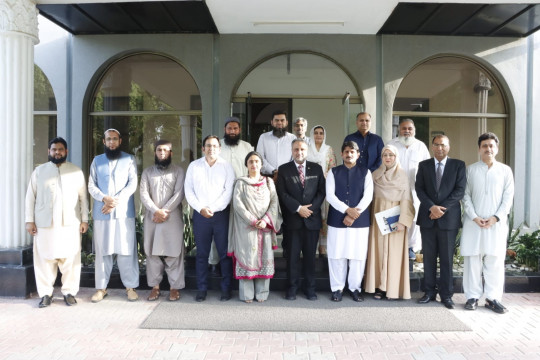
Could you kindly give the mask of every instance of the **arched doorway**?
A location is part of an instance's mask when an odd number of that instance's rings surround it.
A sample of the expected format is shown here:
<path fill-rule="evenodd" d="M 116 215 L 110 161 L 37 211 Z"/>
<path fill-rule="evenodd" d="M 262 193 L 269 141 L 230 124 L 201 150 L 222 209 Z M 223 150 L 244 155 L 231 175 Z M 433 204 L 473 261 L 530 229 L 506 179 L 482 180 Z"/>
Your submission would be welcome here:
<path fill-rule="evenodd" d="M 507 162 L 507 155 L 505 150 L 508 121 L 508 112 L 506 98 L 495 76 L 478 63 L 463 57 L 445 55 L 430 59 L 418 65 L 404 78 L 398 90 L 393 107 L 393 136 L 397 136 L 397 126 L 400 118 L 412 118 L 416 123 L 417 137 L 429 146 L 432 137 L 438 134 L 446 134 L 451 142 L 450 156 L 464 160 L 468 164 L 478 161 L 478 150 L 477 139 L 479 135 L 487 131 L 494 132 L 500 139 L 498 161 Z"/>
<path fill-rule="evenodd" d="M 309 52 L 289 52 L 277 54 L 262 60 L 253 66 L 239 83 L 234 91 L 231 114 L 243 120 L 243 136 L 255 146 L 260 135 L 270 129 L 271 114 L 276 108 L 288 111 L 289 128 L 296 117 L 304 117 L 309 121 L 307 133 L 314 125 L 323 125 L 327 130 L 327 144 L 339 149 L 345 135 L 356 130 L 355 115 L 364 109 L 363 100 L 360 96 L 356 85 L 344 69 L 329 58 L 322 55 Z"/>
<path fill-rule="evenodd" d="M 109 128 L 117 128 L 123 135 L 122 150 L 136 156 L 139 176 L 146 167 L 154 164 L 154 156 L 153 143 L 160 138 L 172 141 L 174 154 L 173 161 L 186 169 L 190 161 L 199 156 L 200 152 L 202 108 L 199 90 L 194 80 L 183 66 L 166 56 L 150 53 L 139 53 L 124 57 L 115 62 L 106 69 L 97 84 L 91 98 L 89 117 L 90 139 L 89 159 L 103 152 L 103 131 Z"/>

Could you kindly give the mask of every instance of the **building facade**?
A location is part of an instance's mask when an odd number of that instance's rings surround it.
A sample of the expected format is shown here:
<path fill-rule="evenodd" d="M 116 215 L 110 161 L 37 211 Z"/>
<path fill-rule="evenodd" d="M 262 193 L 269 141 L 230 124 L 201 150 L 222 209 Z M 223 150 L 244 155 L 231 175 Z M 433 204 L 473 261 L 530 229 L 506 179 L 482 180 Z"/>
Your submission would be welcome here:
<path fill-rule="evenodd" d="M 125 150 L 137 155 L 139 171 L 153 162 L 151 144 L 158 138 L 167 138 L 175 142 L 175 161 L 185 167 L 200 154 L 200 138 L 210 134 L 222 135 L 225 118 L 234 114 L 242 119 L 243 137 L 256 145 L 258 135 L 268 128 L 271 110 L 280 107 L 289 110 L 289 120 L 301 116 L 309 120 L 309 128 L 320 123 L 328 130 L 328 143 L 336 150 L 346 134 L 355 130 L 354 119 L 357 112 L 366 111 L 372 115 L 372 129 L 386 142 L 396 135 L 396 124 L 400 117 L 412 117 L 417 124 L 418 137 L 428 143 L 435 134 L 446 133 L 451 142 L 450 156 L 463 159 L 469 164 L 478 160 L 476 139 L 483 131 L 494 131 L 502 140 L 499 159 L 513 168 L 516 184 L 514 208 L 515 223 L 534 229 L 540 225 L 540 169 L 532 166 L 540 152 L 540 121 L 540 34 L 535 33 L 526 37 L 497 37 L 401 35 L 303 34 L 154 34 L 68 35 L 55 41 L 37 45 L 36 11 L 31 2 L 2 0 L 0 10 L 3 26 L 0 33 L 3 75 L 11 82 L 0 81 L 0 108 L 3 145 L 12 151 L 2 154 L 1 163 L 7 174 L 1 179 L 2 203 L 0 249 L 27 248 L 32 242 L 24 231 L 23 201 L 24 191 L 36 158 L 45 153 L 43 133 L 64 136 L 69 144 L 69 159 L 87 172 L 92 158 L 101 151 L 101 132 L 108 127 L 119 128 L 124 135 Z M 33 63 L 38 67 L 50 84 L 54 100 L 44 101 L 46 109 L 35 109 L 29 78 L 33 78 Z M 16 19 L 16 14 L 27 19 L 24 26 L 18 19 L 7 25 L 5 19 Z M 44 117 L 40 123 L 33 115 Z"/>

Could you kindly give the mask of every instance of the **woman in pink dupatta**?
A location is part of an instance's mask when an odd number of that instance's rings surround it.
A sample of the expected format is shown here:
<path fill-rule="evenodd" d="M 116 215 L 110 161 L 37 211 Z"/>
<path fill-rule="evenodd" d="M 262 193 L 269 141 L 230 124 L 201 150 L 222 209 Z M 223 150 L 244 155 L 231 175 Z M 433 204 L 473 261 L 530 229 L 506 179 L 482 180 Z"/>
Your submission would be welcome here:
<path fill-rule="evenodd" d="M 233 267 L 235 279 L 239 279 L 239 299 L 249 304 L 255 299 L 260 302 L 267 300 L 269 292 L 269 283 L 274 274 L 274 259 L 273 250 L 277 248 L 276 234 L 281 225 L 281 217 L 276 189 L 272 179 L 262 176 L 260 172 L 263 160 L 259 153 L 252 151 L 246 156 L 245 164 L 248 168 L 248 175 L 237 178 L 234 188 L 232 202 L 232 209 L 229 228 L 229 240 L 228 255 L 233 258 Z"/>

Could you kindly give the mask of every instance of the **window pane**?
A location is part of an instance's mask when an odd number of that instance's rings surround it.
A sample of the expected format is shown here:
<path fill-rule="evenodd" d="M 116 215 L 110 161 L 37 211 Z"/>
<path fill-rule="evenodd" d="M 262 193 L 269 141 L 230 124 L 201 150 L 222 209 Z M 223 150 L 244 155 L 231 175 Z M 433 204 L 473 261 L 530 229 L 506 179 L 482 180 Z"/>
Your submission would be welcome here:
<path fill-rule="evenodd" d="M 451 150 L 448 156 L 463 160 L 468 165 L 473 163 L 479 161 L 477 140 L 481 133 L 489 131 L 495 133 L 499 139 L 499 154 L 496 156 L 498 161 L 505 163 L 506 159 L 505 154 L 505 142 L 504 119 L 489 119 L 485 120 L 481 118 L 447 118 L 439 117 L 435 118 L 423 117 L 412 117 L 415 124 L 416 132 L 416 138 L 424 142 L 431 152 L 431 141 L 434 136 L 438 134 L 443 134 L 449 137 Z M 412 118 L 410 117 L 401 117 L 404 118 Z"/>
<path fill-rule="evenodd" d="M 120 131 L 122 135 L 121 150 L 136 156 L 138 174 L 140 175 L 143 169 L 154 164 L 154 152 L 153 145 L 156 140 L 165 139 L 172 142 L 173 162 L 181 166 L 186 170 L 189 162 L 200 156 L 201 142 L 201 116 L 155 115 L 146 116 L 91 116 L 92 133 L 91 148 L 92 157 L 103 153 L 103 133 L 105 129 L 114 128 Z"/>
<path fill-rule="evenodd" d="M 100 111 L 155 111 L 178 110 L 194 110 L 192 96 L 199 96 L 199 91 L 191 75 L 179 64 L 166 57 L 152 54 L 138 54 L 121 60 L 110 67 L 105 75 L 99 82 L 91 108 L 93 112 Z"/>
<path fill-rule="evenodd" d="M 34 111 L 56 111 L 57 107 L 53 90 L 51 85 L 49 81 L 45 75 L 40 68 L 36 65 L 34 65 Z"/>
<path fill-rule="evenodd" d="M 57 121 L 57 115 L 50 116 L 44 115 L 34 115 L 34 124 L 33 163 L 34 167 L 35 167 L 48 161 L 48 141 L 56 137 Z"/>
<path fill-rule="evenodd" d="M 414 69 L 407 75 L 400 86 L 393 108 L 394 111 L 453 112 L 470 113 L 506 113 L 505 104 L 499 86 L 487 72 L 479 66 L 471 61 L 465 59 L 453 57 L 442 57 L 427 61 Z"/>

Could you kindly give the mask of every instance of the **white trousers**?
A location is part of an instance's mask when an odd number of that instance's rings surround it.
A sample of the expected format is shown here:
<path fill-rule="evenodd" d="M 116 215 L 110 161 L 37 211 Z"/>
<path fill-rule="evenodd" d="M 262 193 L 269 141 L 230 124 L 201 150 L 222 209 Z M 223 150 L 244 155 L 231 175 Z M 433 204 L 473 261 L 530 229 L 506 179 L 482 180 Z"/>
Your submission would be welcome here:
<path fill-rule="evenodd" d="M 504 264 L 505 256 L 477 255 L 474 256 L 464 256 L 464 265 L 463 282 L 464 292 L 467 299 L 475 298 L 480 299 L 482 295 L 491 300 L 501 301 L 504 289 L 505 269 Z M 482 273 L 484 280 L 484 286 L 482 283 Z"/>
<path fill-rule="evenodd" d="M 264 301 L 268 299 L 270 279 L 260 278 L 253 279 L 239 279 L 239 299 L 242 301 L 251 300 L 255 299 Z"/>
<path fill-rule="evenodd" d="M 34 240 L 33 251 L 33 256 L 34 268 L 37 290 L 40 298 L 46 295 L 52 296 L 57 275 L 58 268 L 62 274 L 61 280 L 62 282 L 61 292 L 64 296 L 70 294 L 74 296 L 78 293 L 79 289 L 81 269 L 81 254 L 80 250 L 71 257 L 51 260 L 46 259 L 40 256 L 36 242 Z"/>
<path fill-rule="evenodd" d="M 330 283 L 332 292 L 339 290 L 343 291 L 345 285 L 346 279 L 348 280 L 349 290 L 354 291 L 356 290 L 361 291 L 361 284 L 363 279 L 366 262 L 365 260 L 334 259 L 333 259 L 328 258 Z M 347 267 L 349 267 L 349 273 L 347 279 Z"/>

